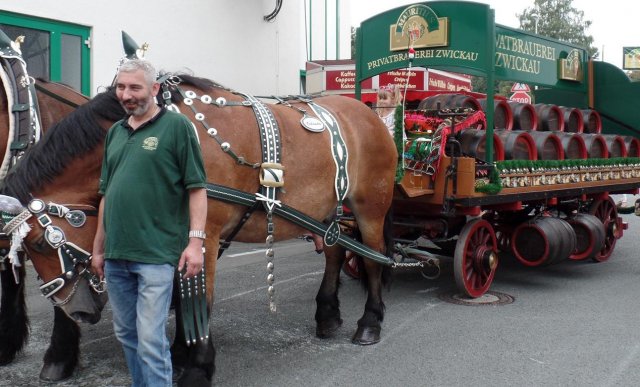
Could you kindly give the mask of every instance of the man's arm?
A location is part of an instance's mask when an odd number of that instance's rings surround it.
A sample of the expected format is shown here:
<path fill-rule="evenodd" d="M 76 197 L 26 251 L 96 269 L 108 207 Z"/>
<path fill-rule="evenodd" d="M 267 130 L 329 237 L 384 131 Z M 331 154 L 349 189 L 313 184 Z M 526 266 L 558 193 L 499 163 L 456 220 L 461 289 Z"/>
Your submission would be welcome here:
<path fill-rule="evenodd" d="M 178 270 L 181 271 L 186 267 L 183 278 L 193 277 L 201 271 L 204 263 L 202 248 L 204 240 L 196 237 L 189 237 L 189 243 L 181 255 L 178 265 Z M 189 202 L 190 230 L 205 230 L 207 214 L 207 198 L 205 188 L 195 188 L 189 190 Z"/>
<path fill-rule="evenodd" d="M 104 252 L 105 232 L 103 222 L 104 201 L 106 200 L 102 197 L 100 201 L 98 212 L 98 221 L 96 233 L 94 238 L 93 249 L 91 264 L 92 271 L 100 280 L 104 280 Z"/>

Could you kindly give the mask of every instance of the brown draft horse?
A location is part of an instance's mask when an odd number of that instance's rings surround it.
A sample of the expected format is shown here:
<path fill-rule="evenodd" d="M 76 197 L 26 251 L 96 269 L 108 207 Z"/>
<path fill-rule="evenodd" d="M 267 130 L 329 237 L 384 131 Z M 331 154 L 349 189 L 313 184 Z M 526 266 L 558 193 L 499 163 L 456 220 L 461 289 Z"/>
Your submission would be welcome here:
<path fill-rule="evenodd" d="M 349 156 L 347 168 L 350 183 L 345 202 L 356 217 L 363 243 L 377 251 L 389 254 L 389 245 L 383 236 L 383 229 L 392 198 L 397 154 L 393 143 L 380 119 L 365 105 L 353 99 L 332 96 L 318 98 L 313 101 L 331 112 L 339 123 Z M 209 181 L 253 194 L 259 191 L 259 170 L 239 164 L 224 150 L 232 149 L 235 154 L 252 163 L 260 163 L 262 159 L 258 125 L 252 109 L 242 104 L 243 97 L 208 80 L 180 74 L 180 88 L 193 91 L 197 96 L 209 96 L 211 101 L 227 100 L 226 104 L 206 103 L 194 99 L 193 103 L 224 142 L 221 146 L 210 137 L 183 100 L 174 97 L 174 103 L 197 125 Z M 95 208 L 98 202 L 97 188 L 102 152 L 100 144 L 66 155 L 73 150 L 48 146 L 60 135 L 72 138 L 104 136 L 104 127 L 92 128 L 86 126 L 65 128 L 61 125 L 50 131 L 7 178 L 2 193 L 16 197 L 26 206 L 31 197 L 76 208 Z M 281 163 L 285 168 L 285 185 L 277 200 L 320 221 L 329 221 L 335 213 L 337 203 L 334 185 L 335 169 L 329 133 L 325 131 L 316 134 L 301 127 L 302 108 L 312 115 L 309 106 L 297 100 L 269 106 L 279 126 L 281 141 Z M 324 248 L 326 260 L 325 272 L 316 299 L 316 335 L 323 338 L 332 336 L 341 324 L 338 296 L 339 277 L 345 254 L 344 248 L 336 244 Z M 208 307 L 212 307 L 216 258 L 220 240 L 229 235 L 247 212 L 246 207 L 209 199 L 206 248 L 207 294 Z M 214 371 L 214 352 L 211 339 L 186 348 L 181 328 L 177 327 L 176 339 L 172 347 L 173 360 L 176 371 L 183 370 L 179 385 L 209 385 Z M 365 259 L 363 280 L 368 290 L 368 298 L 352 342 L 365 345 L 378 342 L 384 313 L 382 297 L 384 270 L 379 264 Z M 33 229 L 23 241 L 39 274 L 45 282 L 58 275 L 60 268 L 35 263 L 57 261 L 56 252 L 42 241 L 42 228 L 29 219 Z M 233 239 L 244 242 L 265 242 L 267 224 L 265 212 L 257 212 L 251 216 Z M 95 233 L 95 220 L 80 228 L 72 228 L 65 222 L 54 219 L 54 224 L 64 230 L 67 240 L 89 249 Z M 279 218 L 274 218 L 276 241 L 293 238 L 304 232 L 300 227 Z M 66 159 L 57 171 L 42 171 L 39 166 L 47 159 Z M 67 286 L 60 291 L 60 297 L 67 297 L 72 290 Z M 85 107 L 91 105 L 105 96 L 99 95 Z M 79 292 L 90 290 L 78 288 L 72 298 L 78 297 Z"/>
<path fill-rule="evenodd" d="M 28 320 L 24 295 L 25 277 L 24 264 L 17 272 L 19 281 L 17 283 L 9 263 L 5 261 L 5 266 L 0 272 L 2 291 L 0 303 L 0 365 L 10 364 L 25 345 L 29 335 Z M 54 322 L 50 345 L 45 354 L 43 367 L 39 376 L 44 380 L 60 380 L 70 376 L 78 360 L 79 337 L 79 329 L 76 323 L 67 317 L 60 307 L 55 307 Z M 66 85 L 37 79 L 35 84 L 41 127 L 45 131 L 77 109 L 81 105 L 85 104 L 89 99 Z M 70 315 L 74 315 L 80 321 L 97 322 L 106 298 L 85 300 L 73 299 L 64 305 Z M 8 101 L 4 87 L 0 87 L 0 153 L 4 153 L 8 141 L 12 141 L 9 137 Z M 120 106 L 115 100 L 108 108 L 103 119 L 105 127 L 121 116 L 122 112 L 111 113 Z M 0 241 L 1 254 L 6 255 L 10 243 L 6 238 Z M 40 165 L 44 169 L 60 167 L 60 161 Z M 85 125 L 93 123 L 95 119 L 91 121 L 79 120 L 73 121 L 78 125 Z M 37 266 L 46 265 L 55 266 L 55 262 L 38 261 Z M 101 109 L 90 115 L 98 117 Z M 37 271 L 44 271 L 49 269 L 39 267 Z M 70 143 L 77 139 L 66 139 Z M 89 291 L 81 294 L 90 295 Z M 29 184 L 36 184 L 32 180 Z"/>

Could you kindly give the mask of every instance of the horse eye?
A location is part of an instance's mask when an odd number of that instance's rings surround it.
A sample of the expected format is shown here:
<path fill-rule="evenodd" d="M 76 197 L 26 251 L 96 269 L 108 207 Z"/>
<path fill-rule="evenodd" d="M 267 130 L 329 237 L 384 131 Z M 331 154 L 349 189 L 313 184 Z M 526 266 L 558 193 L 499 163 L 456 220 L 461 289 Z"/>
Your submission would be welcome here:
<path fill-rule="evenodd" d="M 44 253 L 48 245 L 44 238 L 44 235 L 36 240 L 30 243 L 31 246 L 33 250 L 40 253 Z"/>

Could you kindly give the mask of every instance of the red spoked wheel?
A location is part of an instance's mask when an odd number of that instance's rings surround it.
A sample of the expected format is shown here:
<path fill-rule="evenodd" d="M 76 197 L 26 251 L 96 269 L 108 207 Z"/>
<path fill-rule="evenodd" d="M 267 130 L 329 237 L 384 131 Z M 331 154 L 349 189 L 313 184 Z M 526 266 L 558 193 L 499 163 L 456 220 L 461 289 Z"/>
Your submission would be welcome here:
<path fill-rule="evenodd" d="M 348 276 L 355 279 L 359 279 L 360 275 L 358 265 L 358 260 L 356 255 L 352 251 L 348 250 L 345 253 L 346 256 L 345 261 L 342 267 L 342 271 Z"/>
<path fill-rule="evenodd" d="M 454 256 L 454 273 L 456 284 L 459 290 L 469 297 L 476 298 L 482 296 L 489 288 L 493 280 L 498 263 L 497 244 L 495 233 L 490 223 L 483 219 L 476 219 L 466 224 L 462 230 L 456 245 Z"/>
<path fill-rule="evenodd" d="M 601 250 L 594 255 L 593 259 L 598 262 L 603 262 L 609 259 L 615 247 L 616 242 L 622 235 L 622 228 L 619 223 L 617 209 L 613 199 L 608 197 L 605 199 L 598 199 L 593 202 L 590 208 L 589 213 L 596 216 L 603 223 L 605 231 L 605 237 L 604 244 Z"/>

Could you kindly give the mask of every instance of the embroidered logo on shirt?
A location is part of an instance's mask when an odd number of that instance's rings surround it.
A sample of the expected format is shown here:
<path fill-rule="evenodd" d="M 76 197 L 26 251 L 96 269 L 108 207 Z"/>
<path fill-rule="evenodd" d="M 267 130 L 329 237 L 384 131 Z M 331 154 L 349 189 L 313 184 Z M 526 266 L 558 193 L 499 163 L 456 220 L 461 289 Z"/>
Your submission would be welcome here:
<path fill-rule="evenodd" d="M 156 137 L 148 137 L 143 141 L 142 146 L 143 149 L 152 151 L 156 150 L 156 149 L 158 145 L 158 138 Z"/>

